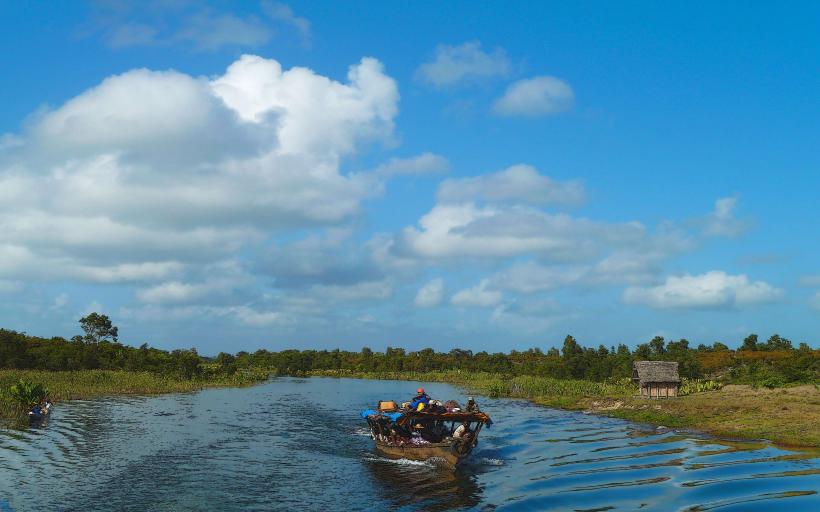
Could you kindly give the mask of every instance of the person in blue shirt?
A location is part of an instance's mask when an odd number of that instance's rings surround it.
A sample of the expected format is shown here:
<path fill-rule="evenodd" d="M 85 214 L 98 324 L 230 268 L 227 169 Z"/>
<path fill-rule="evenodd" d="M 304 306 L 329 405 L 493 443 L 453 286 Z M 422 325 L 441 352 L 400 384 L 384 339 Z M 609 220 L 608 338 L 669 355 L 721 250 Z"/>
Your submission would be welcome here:
<path fill-rule="evenodd" d="M 419 404 L 424 404 L 425 408 L 429 404 L 430 398 L 421 387 L 417 389 L 417 394 L 409 404 L 410 409 L 417 409 Z"/>

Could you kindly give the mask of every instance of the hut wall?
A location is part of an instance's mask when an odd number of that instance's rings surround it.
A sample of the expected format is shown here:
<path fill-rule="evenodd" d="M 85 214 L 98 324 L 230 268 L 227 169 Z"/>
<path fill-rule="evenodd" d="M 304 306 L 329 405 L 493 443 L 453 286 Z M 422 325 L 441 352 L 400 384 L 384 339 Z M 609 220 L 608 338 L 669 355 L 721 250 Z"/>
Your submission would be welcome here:
<path fill-rule="evenodd" d="M 650 398 L 659 398 L 678 397 L 678 383 L 645 383 L 640 386 L 640 396 Z"/>

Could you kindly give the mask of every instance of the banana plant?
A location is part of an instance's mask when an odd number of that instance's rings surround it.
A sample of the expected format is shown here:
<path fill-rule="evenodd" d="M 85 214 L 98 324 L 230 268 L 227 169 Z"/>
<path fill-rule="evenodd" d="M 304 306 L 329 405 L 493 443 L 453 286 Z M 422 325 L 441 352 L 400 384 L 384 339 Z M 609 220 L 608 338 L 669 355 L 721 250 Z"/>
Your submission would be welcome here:
<path fill-rule="evenodd" d="M 42 384 L 32 382 L 21 379 L 15 384 L 9 387 L 9 393 L 11 398 L 21 406 L 25 408 L 30 408 L 40 403 L 46 397 L 48 393 Z"/>

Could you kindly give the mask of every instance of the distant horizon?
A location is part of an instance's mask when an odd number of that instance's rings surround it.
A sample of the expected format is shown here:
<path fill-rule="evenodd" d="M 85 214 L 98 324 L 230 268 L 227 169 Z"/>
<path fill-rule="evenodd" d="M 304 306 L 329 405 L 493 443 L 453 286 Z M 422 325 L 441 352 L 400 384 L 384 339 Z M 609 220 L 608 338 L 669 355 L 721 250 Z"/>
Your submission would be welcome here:
<path fill-rule="evenodd" d="M 818 349 L 820 326 L 820 152 L 820 92 L 816 64 L 820 59 L 820 5 L 809 2 L 780 6 L 630 4 L 592 5 L 545 2 L 523 5 L 417 2 L 411 4 L 278 2 L 181 2 L 109 3 L 90 0 L 52 5 L 6 2 L 0 12 L 9 29 L 0 35 L 0 65 L 11 77 L 0 84 L 0 326 L 42 337 L 73 335 L 78 318 L 94 310 L 109 315 L 128 342 L 168 349 L 196 347 L 203 354 L 245 350 L 430 348 L 501 352 L 558 346 L 568 332 L 586 346 L 644 343 L 655 336 L 736 347 L 749 333 L 776 333 Z"/>

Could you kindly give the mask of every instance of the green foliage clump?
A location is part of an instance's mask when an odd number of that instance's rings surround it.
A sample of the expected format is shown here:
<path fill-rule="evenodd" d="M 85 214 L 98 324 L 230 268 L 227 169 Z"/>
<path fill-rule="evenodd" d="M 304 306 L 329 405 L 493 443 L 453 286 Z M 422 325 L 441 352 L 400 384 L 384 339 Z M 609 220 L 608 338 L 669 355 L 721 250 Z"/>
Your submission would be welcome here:
<path fill-rule="evenodd" d="M 12 401 L 23 408 L 27 409 L 39 404 L 47 397 L 48 391 L 44 388 L 42 384 L 36 383 L 22 379 L 9 387 L 9 395 Z"/>
<path fill-rule="evenodd" d="M 715 380 L 693 379 L 689 379 L 683 378 L 678 391 L 678 396 L 692 395 L 690 394 L 720 390 L 723 386 L 723 384 Z"/>

